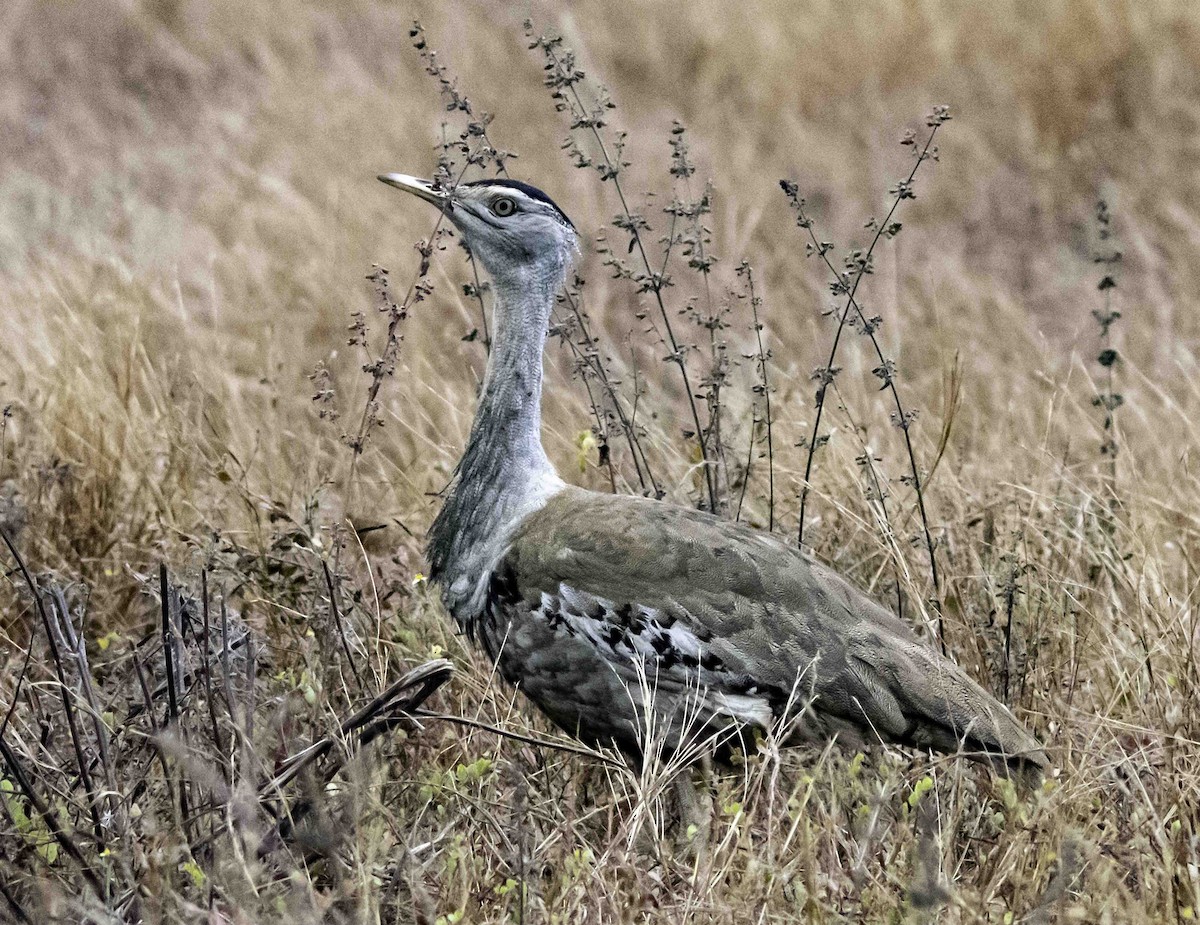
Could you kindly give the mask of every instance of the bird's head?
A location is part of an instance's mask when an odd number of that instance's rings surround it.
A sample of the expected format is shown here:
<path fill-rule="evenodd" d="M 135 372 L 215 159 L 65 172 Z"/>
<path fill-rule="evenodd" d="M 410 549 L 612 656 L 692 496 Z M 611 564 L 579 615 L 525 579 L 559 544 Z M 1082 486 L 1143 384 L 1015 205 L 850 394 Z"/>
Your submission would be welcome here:
<path fill-rule="evenodd" d="M 506 179 L 491 179 L 462 184 L 449 191 L 439 188 L 429 181 L 391 172 L 377 177 L 386 184 L 410 193 L 439 207 L 458 230 L 468 247 L 493 277 L 499 280 L 515 275 L 554 276 L 560 282 L 577 248 L 577 234 L 569 218 L 543 191 L 519 181 Z"/>

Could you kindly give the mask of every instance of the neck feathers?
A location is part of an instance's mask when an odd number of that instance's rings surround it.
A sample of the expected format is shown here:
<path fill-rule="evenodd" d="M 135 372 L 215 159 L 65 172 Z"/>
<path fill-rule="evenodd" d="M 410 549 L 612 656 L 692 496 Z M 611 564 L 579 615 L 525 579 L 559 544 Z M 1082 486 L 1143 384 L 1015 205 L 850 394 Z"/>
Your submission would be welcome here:
<path fill-rule="evenodd" d="M 496 297 L 493 313 L 495 336 L 468 444 L 458 466 L 456 483 L 431 529 L 428 551 L 432 577 L 441 585 L 449 607 L 460 622 L 470 620 L 482 603 L 479 591 L 492 564 L 502 554 L 513 528 L 563 487 L 541 444 L 542 356 L 551 309 L 567 263 L 547 261 L 542 272 L 526 267 L 511 268 L 506 272 L 492 272 Z"/>

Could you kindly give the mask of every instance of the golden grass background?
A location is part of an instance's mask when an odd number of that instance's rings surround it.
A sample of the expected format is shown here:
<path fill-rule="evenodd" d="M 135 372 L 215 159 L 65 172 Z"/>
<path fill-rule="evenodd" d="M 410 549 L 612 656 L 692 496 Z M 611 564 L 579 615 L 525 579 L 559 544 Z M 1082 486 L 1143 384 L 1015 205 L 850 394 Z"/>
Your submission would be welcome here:
<path fill-rule="evenodd" d="M 275 3 L 10 0 L 0 11 L 0 358 L 0 518 L 32 565 L 88 588 L 89 635 L 133 640 L 154 619 L 134 577 L 166 561 L 183 576 L 206 564 L 273 651 L 262 703 L 291 704 L 321 731 L 344 696 L 304 618 L 321 607 L 322 582 L 255 568 L 294 525 L 339 554 L 371 675 L 380 683 L 407 663 L 446 650 L 463 668 L 439 709 L 546 733 L 464 648 L 420 582 L 420 539 L 464 441 L 484 360 L 474 304 L 461 293 L 470 271 L 455 245 L 435 256 L 432 295 L 406 322 L 398 370 L 382 390 L 383 421 L 353 473 L 340 434 L 360 415 L 365 382 L 345 334 L 352 311 L 375 312 L 366 273 L 378 262 L 406 285 L 435 216 L 375 182 L 381 170 L 429 174 L 446 114 L 407 37 L 415 16 L 476 107 L 494 114 L 490 137 L 519 154 L 510 172 L 548 190 L 581 229 L 587 307 L 629 382 L 627 334 L 639 342 L 638 297 L 603 269 L 591 242 L 616 211 L 612 190 L 559 152 L 564 133 L 520 24 L 562 33 L 618 104 L 612 123 L 629 134 L 626 187 L 651 213 L 670 199 L 667 138 L 673 119 L 687 125 L 699 179 L 714 182 L 713 233 L 721 287 L 742 258 L 754 264 L 762 290 L 775 402 L 780 528 L 792 532 L 814 384 L 831 336 L 825 275 L 808 260 L 777 180 L 797 179 L 825 237 L 849 248 L 910 162 L 897 139 L 936 103 L 953 107 L 939 155 L 863 288 L 918 420 L 917 455 L 929 466 L 947 416 L 953 430 L 926 495 L 944 569 L 949 648 L 979 679 L 998 690 L 1007 583 L 1016 572 L 1014 659 L 1023 679 L 1012 704 L 1049 745 L 1058 770 L 1044 791 L 1018 798 L 973 769 L 904 755 L 855 769 L 846 755 L 791 756 L 758 777 L 763 792 L 741 807 L 744 782 L 726 778 L 708 866 L 674 866 L 646 846 L 634 798 L 582 760 L 435 726 L 365 763 L 339 850 L 280 885 L 265 866 L 216 859 L 200 885 L 181 873 L 187 846 L 157 829 L 138 864 L 154 916 L 199 922 L 210 907 L 234 921 L 518 921 L 510 877 L 525 879 L 524 921 L 1087 921 L 1181 921 L 1192 917 L 1200 888 L 1196 601 L 1200 500 L 1196 471 L 1200 327 L 1200 13 L 1187 1 L 712 3 Z M 818 458 L 807 538 L 819 555 L 886 597 L 897 565 L 913 602 L 929 592 L 908 490 L 895 481 L 890 506 L 899 543 L 888 543 L 862 490 L 856 423 L 893 481 L 905 468 L 863 345 L 852 337 L 840 362 L 847 410 L 826 409 L 835 437 Z M 1100 449 L 1093 208 L 1108 200 L 1125 257 L 1119 272 L 1117 509 Z M 675 501 L 696 496 L 675 372 L 642 345 L 648 447 Z M 572 481 L 604 488 L 594 451 L 579 462 L 590 411 L 563 347 L 547 349 L 546 449 Z M 6 881 L 61 910 L 71 876 L 60 860 L 41 885 L 9 817 Z M 5 707 L 29 637 L 27 600 L 10 574 L 5 590 Z M 727 405 L 739 454 L 748 434 L 750 369 L 738 368 Z M 932 836 L 905 807 L 915 783 L 932 772 L 939 800 Z M 320 362 L 329 367 L 342 422 L 319 419 L 309 376 Z M 921 904 L 919 886 L 932 863 L 951 897 L 939 913 Z M 748 517 L 766 521 L 762 461 L 747 492 Z M 519 876 L 498 829 L 529 831 Z M 736 316 L 728 341 L 738 357 L 751 341 L 747 317 Z M 304 684 L 317 687 L 317 705 L 293 705 Z M 346 541 L 346 522 L 380 528 Z"/>

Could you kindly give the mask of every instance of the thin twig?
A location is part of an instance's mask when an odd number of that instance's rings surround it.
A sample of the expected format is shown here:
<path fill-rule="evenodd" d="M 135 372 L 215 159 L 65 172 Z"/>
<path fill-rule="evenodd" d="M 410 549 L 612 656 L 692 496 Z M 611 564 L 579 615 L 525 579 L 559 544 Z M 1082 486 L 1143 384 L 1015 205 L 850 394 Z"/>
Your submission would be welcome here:
<path fill-rule="evenodd" d="M 597 751 L 539 737 L 528 736 L 465 717 L 433 713 L 420 709 L 412 711 L 411 715 L 420 719 L 442 721 L 491 733 L 499 736 L 528 744 L 589 758 L 624 771 L 628 771 L 628 765 L 620 761 L 608 757 Z"/>
<path fill-rule="evenodd" d="M 605 177 L 612 182 L 626 220 L 622 227 L 630 234 L 632 247 L 637 250 L 646 275 L 645 285 L 652 294 L 658 307 L 671 349 L 671 360 L 678 365 L 686 398 L 692 418 L 705 476 L 709 510 L 717 511 L 716 489 L 704 429 L 701 423 L 686 364 L 686 356 L 675 336 L 662 294 L 664 277 L 653 270 L 643 241 L 619 178 L 619 167 L 612 157 L 595 120 L 585 119 L 582 124 L 591 132 L 607 168 Z M 571 95 L 580 112 L 588 111 L 576 86 L 582 75 L 573 68 L 567 68 L 555 51 L 555 42 L 542 37 L 537 39 L 535 47 L 540 47 Z M 532 23 L 526 20 L 526 35 L 533 39 Z"/>
<path fill-rule="evenodd" d="M 110 752 L 108 728 L 103 719 L 103 711 L 97 698 L 87 657 L 86 644 L 82 635 L 76 633 L 70 618 L 69 605 L 61 588 L 52 587 L 51 596 L 64 639 L 74 658 L 79 679 L 79 690 L 88 707 L 88 711 L 96 744 L 98 762 L 103 771 L 108 791 L 106 801 L 111 817 L 118 821 L 122 837 L 127 837 L 125 811 L 118 798 L 118 788 Z M 94 762 L 88 764 L 90 769 Z"/>
<path fill-rule="evenodd" d="M 851 428 L 858 440 L 861 453 L 859 460 L 870 481 L 870 487 L 867 492 L 867 499 L 869 504 L 872 492 L 879 503 L 879 512 L 876 516 L 881 521 L 880 528 L 891 555 L 897 602 L 897 616 L 904 617 L 904 605 L 903 590 L 900 573 L 898 550 L 895 543 L 895 533 L 886 504 L 886 497 L 884 489 L 875 466 L 875 461 L 863 435 L 865 428 L 860 429 L 835 381 L 832 385 Z"/>
<path fill-rule="evenodd" d="M 17 565 L 34 600 L 36 609 L 41 619 L 46 635 L 59 686 L 59 692 L 82 782 L 87 796 L 88 808 L 93 822 L 94 834 L 98 844 L 102 841 L 103 826 L 101 821 L 96 793 L 89 769 L 90 765 L 86 757 L 70 690 L 68 686 L 62 657 L 51 622 L 39 589 L 18 551 L 6 531 L 0 529 L 0 535 Z"/>
<path fill-rule="evenodd" d="M 316 761 L 330 754 L 337 742 L 349 735 L 357 733 L 356 747 L 360 749 L 387 731 L 402 723 L 411 721 L 418 706 L 437 690 L 454 672 L 453 664 L 445 659 L 436 659 L 412 669 L 368 703 L 341 722 L 336 735 L 325 736 L 284 760 L 275 776 L 259 785 L 257 791 L 260 801 L 280 791 Z M 303 802 L 284 812 L 272 812 L 279 821 L 277 834 L 282 836 L 311 809 L 311 803 Z M 224 822 L 202 838 L 191 843 L 190 849 L 194 854 L 229 829 L 229 822 Z M 344 766 L 349 753 L 332 760 L 323 775 L 327 783 Z M 271 845 L 265 842 L 259 854 L 269 852 Z M 421 686 L 414 693 L 409 690 L 417 685 Z"/>
<path fill-rule="evenodd" d="M 770 395 L 771 391 L 767 369 L 768 353 L 765 349 L 762 335 L 763 325 L 759 317 L 758 310 L 762 300 L 756 295 L 752 267 L 744 260 L 737 270 L 738 275 L 745 275 L 757 344 L 757 358 L 765 409 L 765 421 L 768 459 L 768 497 L 769 515 L 768 532 L 773 532 L 775 515 L 775 495 L 773 449 L 772 416 Z M 749 462 L 746 477 L 743 484 L 742 499 L 744 499 L 746 484 L 749 480 Z M 754 434 L 752 426 L 749 453 L 753 454 Z M 742 502 L 739 498 L 738 513 L 740 518 L 741 505 Z"/>
<path fill-rule="evenodd" d="M 949 116 L 938 108 L 930 122 L 931 130 L 907 178 L 898 185 L 895 197 L 884 220 L 876 225 L 875 234 L 865 254 L 857 260 L 857 270 L 851 282 L 845 282 L 828 257 L 829 248 L 816 239 L 811 220 L 804 214 L 796 186 L 788 181 L 781 181 L 781 185 L 798 212 L 798 223 L 807 230 L 811 240 L 812 252 L 818 254 L 838 282 L 836 291 L 847 296 L 847 304 L 841 313 L 827 363 L 823 369 L 821 386 L 818 390 L 815 420 L 808 444 L 797 534 L 797 544 L 802 547 L 807 499 L 811 486 L 811 473 L 816 450 L 820 445 L 819 427 L 824 407 L 828 377 L 834 375 L 834 365 L 841 337 L 853 309 L 876 351 L 886 388 L 890 390 L 896 409 L 896 423 L 902 430 L 929 558 L 940 648 L 946 654 L 944 619 L 941 603 L 941 588 L 934 545 L 928 519 L 920 475 L 910 434 L 911 419 L 903 406 L 893 375 L 888 372 L 890 366 L 874 333 L 874 324 L 868 320 L 855 297 L 859 285 L 869 269 L 874 249 L 885 233 L 894 234 L 891 220 L 902 200 L 912 197 L 911 187 L 918 169 L 930 156 L 931 146 L 939 128 Z"/>
<path fill-rule="evenodd" d="M 166 563 L 160 563 L 159 571 L 161 602 L 161 628 L 168 698 L 168 717 L 166 725 L 166 732 L 171 733 L 179 730 L 179 703 L 176 672 L 177 668 L 176 660 L 177 654 L 176 635 L 171 605 L 172 591 L 169 586 Z M 190 815 L 187 793 L 187 782 L 181 777 L 179 781 L 179 807 L 181 820 L 187 820 Z"/>
<path fill-rule="evenodd" d="M 24 682 L 27 676 L 32 656 L 33 648 L 36 638 L 36 625 L 30 627 L 30 636 L 23 661 L 21 670 L 17 678 L 17 682 L 14 688 L 12 700 L 0 725 L 0 737 L 4 734 L 9 725 L 19 699 Z"/>
<path fill-rule="evenodd" d="M 0 893 L 19 922 L 26 923 L 31 923 L 31 920 L 15 896 L 10 890 L 4 881 L 0 878 Z M 0 439 L 3 435 L 2 430 L 0 427 Z"/>
<path fill-rule="evenodd" d="M 158 735 L 159 727 L 154 713 L 153 698 L 140 660 L 135 649 L 132 655 L 132 661 L 143 699 L 144 709 L 151 732 L 149 739 L 153 746 L 162 768 L 164 781 L 167 790 L 172 811 L 177 811 L 177 806 L 174 794 L 174 787 L 164 750 Z"/>
<path fill-rule="evenodd" d="M 382 692 L 339 724 L 339 737 L 326 736 L 285 760 L 274 778 L 260 787 L 260 792 L 264 794 L 286 785 L 311 763 L 329 753 L 338 739 L 355 732 L 361 732 L 384 713 L 397 709 L 397 700 L 410 689 L 419 684 L 421 689 L 409 696 L 402 710 L 408 713 L 408 706 L 421 702 L 448 680 L 453 673 L 453 665 L 446 659 L 438 659 L 426 663 L 408 672 Z"/>
<path fill-rule="evenodd" d="M 473 254 L 468 251 L 468 262 L 470 263 L 474 279 L 473 292 L 478 304 L 481 318 L 485 354 L 490 355 L 491 349 L 491 339 L 485 303 L 483 297 L 483 289 L 476 261 Z"/>
<path fill-rule="evenodd" d="M 331 613 L 337 634 L 342 646 L 343 651 L 360 691 L 365 689 L 363 680 L 350 648 L 346 633 L 343 627 L 337 600 L 338 595 L 333 576 L 326 562 L 322 557 L 321 562 L 329 596 Z"/>
<path fill-rule="evenodd" d="M 105 891 L 96 873 L 86 862 L 79 848 L 74 841 L 62 828 L 57 817 L 33 787 L 17 756 L 2 734 L 0 737 L 0 755 L 9 769 L 10 773 L 30 803 L 46 823 L 47 829 L 58 844 L 79 866 L 84 877 L 99 899 L 103 902 L 105 897 Z"/>
<path fill-rule="evenodd" d="M 742 476 L 742 483 L 737 505 L 735 510 L 734 521 L 739 523 L 747 489 L 752 475 L 753 456 L 756 442 L 755 433 L 757 419 L 751 421 L 750 432 L 747 447 L 747 454 Z"/>
<path fill-rule="evenodd" d="M 220 730 L 216 709 L 216 701 L 212 681 L 211 617 L 208 584 L 208 568 L 203 568 L 201 574 L 202 616 L 203 620 L 202 635 L 204 686 L 214 744 L 221 759 L 220 763 L 223 777 L 227 785 L 231 783 L 232 776 L 223 739 Z"/>

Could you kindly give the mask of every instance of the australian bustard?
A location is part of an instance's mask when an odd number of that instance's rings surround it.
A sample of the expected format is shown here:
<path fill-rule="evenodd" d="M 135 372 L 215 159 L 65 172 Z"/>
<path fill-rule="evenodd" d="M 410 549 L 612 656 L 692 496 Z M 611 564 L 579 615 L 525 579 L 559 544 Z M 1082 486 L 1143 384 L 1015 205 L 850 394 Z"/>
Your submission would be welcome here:
<path fill-rule="evenodd" d="M 918 640 L 902 621 L 826 567 L 776 537 L 703 512 L 655 500 L 590 492 L 561 481 L 541 442 L 542 356 L 552 307 L 578 248 L 575 226 L 544 192 L 518 181 L 498 179 L 460 185 L 449 192 L 407 175 L 387 174 L 378 179 L 441 208 L 494 282 L 493 342 L 477 410 L 453 488 L 432 527 L 428 550 L 432 577 L 459 628 L 481 645 L 503 676 L 567 732 L 594 743 L 614 744 L 632 757 L 641 754 L 647 729 L 654 727 L 668 751 L 698 733 L 728 738 L 747 728 L 780 729 L 787 744 L 831 738 L 859 745 L 882 741 L 963 754 L 1004 769 L 1039 773 L 1049 762 L 1043 749 L 1010 712 L 954 664 Z"/>

